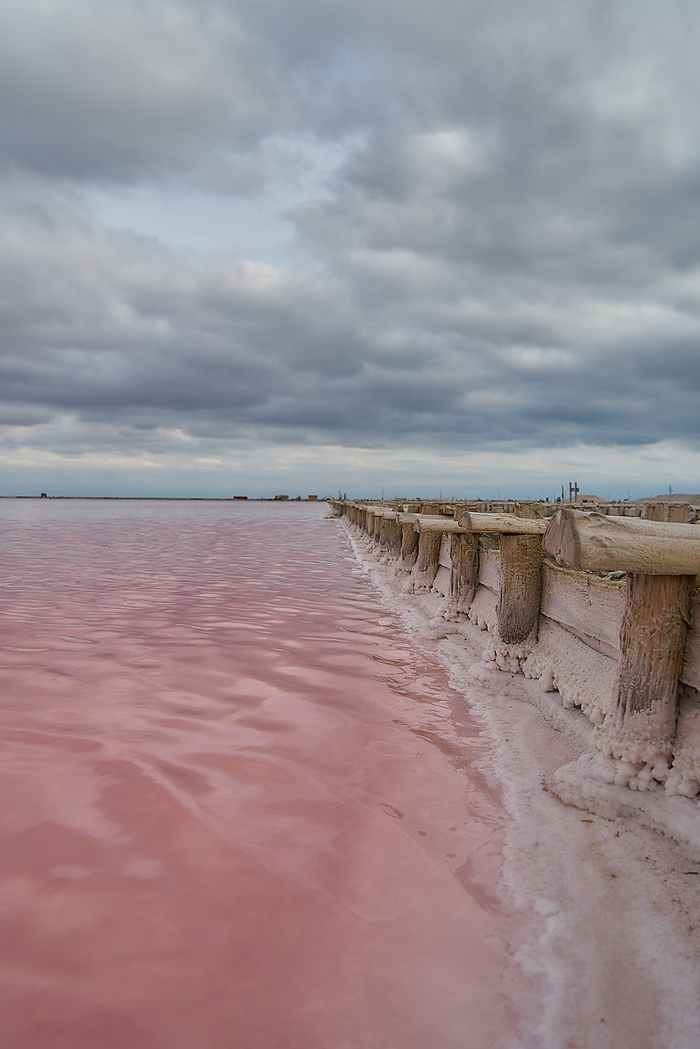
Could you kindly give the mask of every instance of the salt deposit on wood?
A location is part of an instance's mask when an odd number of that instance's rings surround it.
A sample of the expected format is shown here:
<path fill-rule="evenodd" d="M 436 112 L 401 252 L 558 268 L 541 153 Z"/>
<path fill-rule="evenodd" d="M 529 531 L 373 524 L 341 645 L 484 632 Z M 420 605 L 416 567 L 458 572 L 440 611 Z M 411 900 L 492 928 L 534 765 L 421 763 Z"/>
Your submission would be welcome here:
<path fill-rule="evenodd" d="M 484 547 L 479 544 L 479 584 L 493 590 L 497 595 L 500 591 L 501 579 L 501 570 L 500 559 L 498 548 L 495 550 Z"/>

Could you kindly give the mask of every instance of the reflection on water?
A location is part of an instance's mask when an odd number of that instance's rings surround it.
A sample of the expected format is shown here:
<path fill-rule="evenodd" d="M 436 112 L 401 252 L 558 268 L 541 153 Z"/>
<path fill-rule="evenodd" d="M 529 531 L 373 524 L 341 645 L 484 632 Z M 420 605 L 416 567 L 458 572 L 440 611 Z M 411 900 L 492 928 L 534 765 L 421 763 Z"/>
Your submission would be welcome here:
<path fill-rule="evenodd" d="M 494 786 L 469 764 L 484 761 L 486 743 L 465 714 L 460 762 L 437 744 L 431 725 L 447 711 L 445 674 L 426 652 L 417 652 L 356 567 L 337 523 L 323 519 L 325 505 L 53 501 L 0 501 L 3 570 L 0 588 L 0 774 L 5 801 L 0 812 L 0 1042 L 7 1049 L 486 1049 L 512 1045 L 531 998 L 511 957 L 521 931 L 498 897 L 499 844 L 504 818 Z"/>

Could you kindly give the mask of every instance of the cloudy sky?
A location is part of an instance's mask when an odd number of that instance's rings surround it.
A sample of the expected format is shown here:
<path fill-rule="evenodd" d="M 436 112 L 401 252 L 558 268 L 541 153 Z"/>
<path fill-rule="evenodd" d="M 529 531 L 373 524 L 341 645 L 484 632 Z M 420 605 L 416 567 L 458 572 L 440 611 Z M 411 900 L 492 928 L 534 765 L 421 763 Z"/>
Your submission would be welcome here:
<path fill-rule="evenodd" d="M 700 16 L 692 0 L 267 0 L 2 0 L 0 18 L 0 493 L 226 495 L 346 491 L 350 494 L 547 495 L 572 480 L 607 497 L 700 488 Z"/>

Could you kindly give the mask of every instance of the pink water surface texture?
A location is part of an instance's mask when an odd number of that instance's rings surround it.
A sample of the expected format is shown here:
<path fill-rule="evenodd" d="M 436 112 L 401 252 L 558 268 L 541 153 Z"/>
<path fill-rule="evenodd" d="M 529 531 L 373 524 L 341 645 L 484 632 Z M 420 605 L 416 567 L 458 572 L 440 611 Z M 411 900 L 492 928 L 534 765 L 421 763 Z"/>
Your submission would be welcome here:
<path fill-rule="evenodd" d="M 447 744 L 437 727 L 460 702 L 435 656 L 411 640 L 355 563 L 340 524 L 324 518 L 326 505 L 213 502 L 1 500 L 2 576 L 0 583 L 0 782 L 0 1045 L 5 1049 L 497 1049 L 519 1045 L 533 996 L 512 957 L 524 930 L 498 894 L 501 843 L 507 819 L 488 768 L 488 742 L 462 709 L 459 746 Z"/>

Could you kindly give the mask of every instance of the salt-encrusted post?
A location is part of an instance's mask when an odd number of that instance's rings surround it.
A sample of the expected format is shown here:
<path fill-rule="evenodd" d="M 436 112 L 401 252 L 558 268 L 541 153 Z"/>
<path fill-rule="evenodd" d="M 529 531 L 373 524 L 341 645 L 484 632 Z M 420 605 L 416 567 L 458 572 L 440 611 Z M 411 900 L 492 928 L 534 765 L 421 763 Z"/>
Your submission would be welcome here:
<path fill-rule="evenodd" d="M 616 518 L 561 509 L 551 520 L 542 545 L 560 563 L 587 571 L 626 571 L 626 600 L 620 633 L 620 656 L 612 706 L 601 729 L 602 749 L 630 762 L 657 765 L 670 757 L 676 726 L 677 708 L 676 691 L 681 668 L 690 598 L 700 566 L 700 527 L 631 518 Z"/>
<path fill-rule="evenodd" d="M 467 511 L 460 516 L 459 525 L 473 532 L 498 534 L 501 572 L 501 579 L 497 617 L 498 634 L 503 642 L 510 644 L 519 644 L 536 635 L 540 609 L 542 560 L 541 537 L 547 526 L 546 519 L 523 517 L 512 514 L 484 514 Z"/>
<path fill-rule="evenodd" d="M 642 519 L 661 522 L 689 523 L 692 510 L 691 505 L 686 503 L 649 502 L 643 505 L 641 516 Z"/>
<path fill-rule="evenodd" d="M 502 532 L 499 536 L 499 548 L 501 571 L 501 582 L 497 615 L 498 630 L 502 641 L 513 644 L 523 643 L 538 627 L 541 593 L 541 575 L 542 555 L 541 538 L 537 535 L 506 534 Z"/>
<path fill-rule="evenodd" d="M 402 530 L 397 520 L 397 513 L 388 511 L 383 513 L 380 523 L 380 530 L 379 537 L 380 545 L 388 548 L 389 552 L 396 556 L 400 554 L 402 542 Z"/>
<path fill-rule="evenodd" d="M 422 515 L 417 517 L 414 527 L 419 536 L 419 543 L 417 560 L 413 573 L 415 580 L 415 585 L 420 589 L 430 589 L 440 569 L 440 558 L 444 537 L 465 534 L 463 530 L 454 519 L 437 516 Z M 452 594 L 452 571 L 450 567 L 449 585 L 445 586 L 440 592 Z M 451 544 L 450 546 L 450 563 L 451 561 Z"/>
<path fill-rule="evenodd" d="M 408 571 L 412 569 L 416 562 L 418 553 L 419 536 L 414 527 L 418 515 L 411 513 L 403 513 L 398 515 L 398 521 L 401 527 L 402 533 L 401 558 L 401 567 Z"/>
<path fill-rule="evenodd" d="M 374 509 L 373 528 L 372 536 L 378 543 L 380 539 L 380 530 L 383 517 L 382 511 Z"/>
<path fill-rule="evenodd" d="M 366 530 L 370 539 L 378 538 L 378 531 L 379 523 L 378 514 L 380 513 L 380 509 L 375 506 L 368 506 L 366 509 Z"/>
<path fill-rule="evenodd" d="M 414 526 L 418 534 L 419 543 L 416 563 L 413 572 L 415 584 L 418 588 L 429 589 L 433 582 L 439 565 L 439 558 L 442 541 L 442 532 L 422 526 L 419 520 Z"/>
<path fill-rule="evenodd" d="M 452 564 L 451 592 L 455 608 L 459 611 L 466 611 L 470 607 L 475 595 L 478 584 L 479 560 L 479 549 L 478 534 L 463 532 L 451 533 L 450 557 Z"/>

